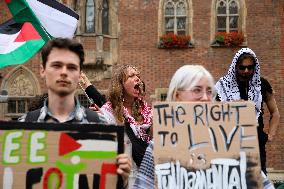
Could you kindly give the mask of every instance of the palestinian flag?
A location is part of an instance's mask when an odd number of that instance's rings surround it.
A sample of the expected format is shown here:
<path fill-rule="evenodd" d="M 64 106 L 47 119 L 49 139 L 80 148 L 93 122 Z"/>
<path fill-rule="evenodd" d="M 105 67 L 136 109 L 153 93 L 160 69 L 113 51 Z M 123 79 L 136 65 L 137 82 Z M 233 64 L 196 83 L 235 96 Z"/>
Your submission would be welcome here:
<path fill-rule="evenodd" d="M 60 137 L 59 144 L 59 155 L 61 156 L 68 157 L 79 156 L 83 158 L 92 159 L 100 159 L 115 158 L 117 155 L 117 151 L 118 147 L 117 142 L 112 139 L 109 137 L 104 138 L 102 137 L 98 138 L 95 136 L 89 136 L 89 139 L 85 136 L 78 134 L 77 137 L 74 133 L 72 137 L 72 133 L 66 134 L 68 133 L 62 133 Z"/>
<path fill-rule="evenodd" d="M 41 24 L 52 37 L 66 37 L 71 38 L 73 37 L 76 30 L 78 21 L 79 19 L 79 15 L 75 12 L 69 8 L 55 0 L 26 0 L 28 4 L 36 16 L 39 20 Z"/>
<path fill-rule="evenodd" d="M 42 26 L 40 22 L 37 18 L 34 13 L 29 6 L 25 0 L 5 0 L 11 13 L 13 16 L 13 20 L 17 23 L 21 23 L 23 24 L 27 22 L 31 23 L 36 30 L 45 42 L 46 42 L 51 39 L 51 38 Z"/>
<path fill-rule="evenodd" d="M 8 6 L 16 22 L 22 23 L 26 21 L 31 22 L 43 38 L 46 42 L 47 41 L 46 37 L 65 37 L 72 38 L 76 30 L 78 21 L 79 19 L 79 15 L 71 9 L 60 3 L 55 0 L 6 0 Z"/>
<path fill-rule="evenodd" d="M 31 23 L 27 22 L 23 23 L 17 23 L 12 19 L 0 25 L 0 68 L 10 65 L 21 64 L 32 58 L 34 54 L 38 52 L 45 42 Z"/>
<path fill-rule="evenodd" d="M 49 40 L 53 37 L 67 37 L 72 38 L 76 30 L 79 17 L 74 11 L 54 0 L 5 0 L 11 13 L 13 16 L 13 20 L 10 20 L 0 26 L 0 68 L 10 65 L 21 64 L 28 60 Z"/>

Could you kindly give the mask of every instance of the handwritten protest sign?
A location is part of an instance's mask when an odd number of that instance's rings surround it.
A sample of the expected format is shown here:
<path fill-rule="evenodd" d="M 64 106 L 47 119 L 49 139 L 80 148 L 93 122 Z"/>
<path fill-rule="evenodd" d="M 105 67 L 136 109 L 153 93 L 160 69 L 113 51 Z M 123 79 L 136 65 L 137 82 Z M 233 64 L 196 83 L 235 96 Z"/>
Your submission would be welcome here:
<path fill-rule="evenodd" d="M 201 189 L 205 188 L 212 189 L 258 189 L 262 187 L 260 173 L 257 130 L 257 122 L 255 112 L 254 104 L 250 102 L 210 103 L 202 103 L 158 102 L 154 104 L 154 122 L 153 126 L 155 171 L 156 188 L 162 189 L 167 188 L 176 188 L 180 189 L 187 188 Z"/>
<path fill-rule="evenodd" d="M 81 188 L 108 189 L 121 188 L 122 184 L 122 179 L 116 175 L 116 155 L 123 152 L 123 143 L 124 127 L 120 126 L 116 126 L 91 124 L 66 124 L 44 123 L 29 123 L 7 122 L 0 122 L 0 188 L 9 189 L 31 188 L 36 189 L 66 188 L 70 189 Z"/>

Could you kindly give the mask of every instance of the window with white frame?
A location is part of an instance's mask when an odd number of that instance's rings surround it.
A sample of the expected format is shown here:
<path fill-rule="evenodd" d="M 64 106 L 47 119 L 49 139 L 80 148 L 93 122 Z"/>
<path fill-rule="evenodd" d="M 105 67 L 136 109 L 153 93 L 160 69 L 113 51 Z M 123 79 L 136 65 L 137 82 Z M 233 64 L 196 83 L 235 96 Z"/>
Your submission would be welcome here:
<path fill-rule="evenodd" d="M 217 0 L 216 3 L 216 31 L 219 32 L 232 32 L 236 31 L 236 33 L 239 29 L 239 25 L 240 21 L 239 22 L 240 14 L 240 2 L 237 0 Z"/>
<path fill-rule="evenodd" d="M 187 22 L 188 15 L 187 17 L 188 13 L 187 14 L 188 7 L 187 2 L 184 0 L 165 0 L 164 3 L 164 27 L 165 33 L 172 33 L 186 35 L 187 33 L 186 31 L 188 27 L 187 26 L 188 20 Z"/>

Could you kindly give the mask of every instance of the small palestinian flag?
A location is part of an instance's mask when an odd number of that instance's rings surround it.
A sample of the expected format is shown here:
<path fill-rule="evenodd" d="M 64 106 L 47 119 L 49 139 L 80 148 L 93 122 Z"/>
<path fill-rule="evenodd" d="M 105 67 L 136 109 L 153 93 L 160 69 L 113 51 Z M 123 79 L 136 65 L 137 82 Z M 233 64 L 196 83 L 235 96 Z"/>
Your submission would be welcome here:
<path fill-rule="evenodd" d="M 59 155 L 62 156 L 69 157 L 78 156 L 83 158 L 92 159 L 102 159 L 115 158 L 117 155 L 118 146 L 116 141 L 114 141 L 114 138 L 109 135 L 110 136 L 104 138 L 103 136 L 98 137 L 95 135 L 91 135 L 87 136 L 90 138 L 87 138 L 81 134 L 73 134 L 62 133 L 60 137 L 59 144 Z"/>
<path fill-rule="evenodd" d="M 45 43 L 45 42 L 36 30 L 32 24 L 28 22 L 22 23 L 17 23 L 12 19 L 0 25 L 0 68 L 10 65 L 20 64 L 24 63 L 31 58 L 34 54 L 38 52 Z"/>

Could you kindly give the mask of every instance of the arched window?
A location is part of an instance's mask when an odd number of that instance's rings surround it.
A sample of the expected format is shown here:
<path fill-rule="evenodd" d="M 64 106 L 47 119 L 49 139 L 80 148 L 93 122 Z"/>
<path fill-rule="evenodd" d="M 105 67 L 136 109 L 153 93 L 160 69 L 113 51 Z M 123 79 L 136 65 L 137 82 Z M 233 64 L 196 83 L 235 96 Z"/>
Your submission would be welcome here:
<path fill-rule="evenodd" d="M 107 0 L 103 0 L 102 9 L 103 7 L 102 12 L 102 33 L 105 34 L 109 34 L 109 7 L 108 2 Z"/>
<path fill-rule="evenodd" d="M 87 33 L 91 33 L 95 32 L 95 5 L 94 0 L 87 0 L 86 5 L 86 25 L 85 32 Z"/>
<path fill-rule="evenodd" d="M 16 67 L 7 74 L 3 80 L 1 87 L 1 91 L 2 90 L 4 89 L 8 91 L 8 97 L 7 106 L 5 110 L 5 118 L 9 119 L 16 120 L 25 113 L 27 112 L 28 108 L 29 105 L 31 101 L 36 95 L 41 94 L 39 82 L 37 78 L 33 72 L 24 66 L 22 65 L 21 65 Z"/>
<path fill-rule="evenodd" d="M 118 5 L 115 0 L 72 0 L 71 7 L 78 13 L 80 17 L 79 22 L 79 26 L 77 29 L 77 34 L 84 34 L 92 36 L 95 35 L 102 35 L 100 34 L 108 35 L 112 35 L 116 33 L 117 31 L 117 7 Z"/>
<path fill-rule="evenodd" d="M 216 11 L 217 15 L 216 31 L 219 32 L 226 32 L 239 31 L 239 27 L 240 21 L 239 22 L 240 14 L 240 5 L 238 0 L 217 0 L 216 5 Z"/>
<path fill-rule="evenodd" d="M 170 33 L 172 32 L 176 34 L 181 34 L 186 35 L 187 31 L 186 33 L 187 28 L 186 23 L 188 23 L 187 18 L 187 13 L 188 7 L 186 1 L 182 0 L 165 0 L 164 7 L 164 23 L 165 21 L 164 27 L 165 33 Z"/>
<path fill-rule="evenodd" d="M 193 39 L 193 32 L 192 28 L 193 18 L 192 4 L 192 0 L 160 0 L 159 3 L 158 24 L 159 22 L 158 29 L 158 40 L 160 40 L 160 36 L 162 36 L 165 34 L 169 33 L 173 33 L 177 35 L 190 35 L 191 37 L 191 42 Z"/>
<path fill-rule="evenodd" d="M 246 28 L 246 18 L 247 12 L 245 0 L 212 0 L 211 11 L 211 25 L 210 30 L 211 28 L 210 39 L 213 46 L 217 44 L 221 45 L 226 42 L 224 40 L 225 37 L 219 37 L 222 36 L 228 35 L 237 39 L 232 45 L 247 45 Z M 244 40 L 239 44 L 241 39 Z"/>

